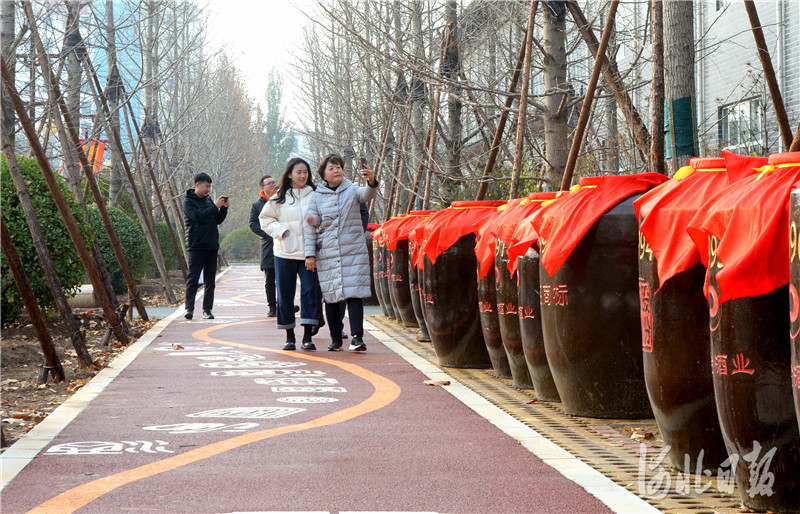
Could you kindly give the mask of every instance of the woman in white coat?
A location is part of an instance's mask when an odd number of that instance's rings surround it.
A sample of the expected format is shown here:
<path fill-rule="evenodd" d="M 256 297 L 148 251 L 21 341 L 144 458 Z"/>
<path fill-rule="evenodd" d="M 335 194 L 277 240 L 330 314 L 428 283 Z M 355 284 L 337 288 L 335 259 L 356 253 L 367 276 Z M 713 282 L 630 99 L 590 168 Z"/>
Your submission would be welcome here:
<path fill-rule="evenodd" d="M 316 350 L 312 337 L 312 332 L 318 321 L 316 284 L 317 280 L 315 271 L 307 269 L 305 261 L 304 228 L 310 201 L 315 188 L 310 175 L 310 167 L 304 159 L 293 158 L 288 163 L 280 181 L 279 192 L 266 202 L 259 217 L 262 229 L 274 239 L 273 249 L 277 292 L 277 328 L 286 330 L 287 335 L 284 350 L 296 350 L 294 303 L 298 275 L 301 283 L 300 323 L 304 328 L 302 343 L 302 350 Z"/>
<path fill-rule="evenodd" d="M 332 339 L 328 351 L 340 351 L 342 347 L 342 309 L 346 308 L 349 315 L 352 337 L 350 351 L 366 351 L 366 346 L 363 341 L 363 298 L 371 296 L 370 284 L 371 280 L 368 253 L 361 217 L 360 205 L 376 197 L 378 184 L 371 169 L 364 164 L 361 173 L 367 180 L 368 186 L 358 187 L 343 176 L 343 159 L 337 155 L 327 155 L 317 169 L 322 180 L 311 199 L 305 237 L 306 268 L 317 271 L 325 305 L 326 316 Z"/>

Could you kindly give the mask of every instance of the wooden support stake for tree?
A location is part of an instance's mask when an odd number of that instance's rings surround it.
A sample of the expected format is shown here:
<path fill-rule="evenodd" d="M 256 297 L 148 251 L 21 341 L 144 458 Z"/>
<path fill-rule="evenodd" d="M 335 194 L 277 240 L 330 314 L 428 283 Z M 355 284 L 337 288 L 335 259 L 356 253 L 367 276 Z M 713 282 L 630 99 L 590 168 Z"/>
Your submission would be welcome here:
<path fill-rule="evenodd" d="M 434 173 L 434 162 L 436 142 L 436 137 L 438 125 L 438 116 L 441 94 L 441 89 L 438 89 L 435 96 L 431 119 L 431 128 L 430 130 L 431 136 L 428 142 L 426 165 L 427 168 L 425 190 L 423 200 L 423 210 L 429 210 L 431 185 Z"/>
<path fill-rule="evenodd" d="M 666 174 L 664 159 L 665 142 L 664 137 L 664 102 L 665 96 L 664 83 L 664 55 L 663 32 L 663 0 L 653 0 L 651 6 L 652 60 L 652 74 L 651 129 L 651 138 L 650 159 L 652 172 Z"/>
<path fill-rule="evenodd" d="M 390 101 L 390 106 L 384 131 L 382 142 L 377 161 L 375 165 L 375 171 L 374 175 L 376 182 L 379 178 L 384 161 L 388 142 L 388 137 L 390 133 L 395 107 L 395 103 Z M 374 200 L 370 200 L 369 205 L 369 211 L 371 216 L 373 210 Z"/>
<path fill-rule="evenodd" d="M 29 282 L 21 260 L 12 241 L 5 224 L 4 218 L 0 217 L 0 235 L 3 251 L 25 308 L 28 314 L 45 358 L 45 365 L 39 377 L 39 384 L 46 383 L 48 372 L 53 376 L 53 382 L 57 383 L 66 380 L 65 374 L 58 356 L 53 342 L 48 332 L 43 315 Z M 2 129 L 4 138 L 6 138 L 5 129 Z"/>
<path fill-rule="evenodd" d="M 44 274 L 52 293 L 57 307 L 70 335 L 71 343 L 76 352 L 78 363 L 81 368 L 87 368 L 94 363 L 86 347 L 85 339 L 79 325 L 76 321 L 57 273 L 56 268 L 46 244 L 42 229 L 40 224 L 25 180 L 23 176 L 9 138 L 3 129 L 2 134 L 2 147 L 11 176 L 32 237 L 33 243 L 43 269 Z"/>
<path fill-rule="evenodd" d="M 574 134 L 569 156 L 567 161 L 561 186 L 561 190 L 569 190 L 573 173 L 575 168 L 585 132 L 592 109 L 594 94 L 605 59 L 606 52 L 614 24 L 616 11 L 619 4 L 619 0 L 612 0 L 610 4 L 608 14 L 601 41 L 597 51 L 597 55 L 584 99 L 578 123 Z"/>
<path fill-rule="evenodd" d="M 483 178 L 485 179 L 491 175 L 496 162 L 508 117 L 514 98 L 514 94 L 520 74 L 521 74 L 527 47 L 527 35 L 531 28 L 527 26 L 519 51 L 504 105 L 505 109 L 501 111 L 500 118 L 496 129 L 491 147 L 483 174 Z M 488 189 L 488 181 L 484 180 L 481 184 L 475 200 L 483 200 Z M 534 2 L 538 7 L 538 0 Z"/>
<path fill-rule="evenodd" d="M 425 168 L 427 155 L 426 150 L 432 135 L 432 131 L 436 128 L 434 123 L 428 129 L 424 142 L 423 151 L 417 171 L 414 183 L 406 212 L 413 211 L 423 171 Z"/>
<path fill-rule="evenodd" d="M 169 220 L 169 216 L 161 194 L 159 193 L 160 189 L 154 173 L 151 159 L 142 138 L 141 132 L 139 130 L 137 125 L 136 127 L 138 140 L 141 144 L 142 153 L 145 159 L 145 165 L 157 196 L 160 208 L 164 217 L 170 238 L 185 281 L 187 278 L 187 270 L 182 249 L 179 244 Z M 130 125 L 128 115 L 128 111 L 123 108 L 125 116 L 126 126 L 128 130 L 129 141 L 134 141 L 133 134 L 130 129 Z M 143 169 L 138 158 L 138 153 L 134 151 L 133 153 L 135 165 L 137 169 Z M 125 105 L 130 107 L 129 102 L 125 101 Z M 169 184 L 166 189 L 169 191 Z"/>
<path fill-rule="evenodd" d="M 525 40 L 525 49 L 519 105 L 514 161 L 509 195 L 509 199 L 514 199 L 518 197 L 519 183 L 521 174 L 525 132 L 527 128 L 527 105 L 533 42 L 533 30 L 537 4 L 535 2 L 531 2 Z"/>
<path fill-rule="evenodd" d="M 25 9 L 28 20 L 31 25 L 31 36 L 36 46 L 40 56 L 40 63 L 47 87 L 50 100 L 54 103 L 53 117 L 59 129 L 59 133 L 66 143 L 65 150 L 69 148 L 69 142 L 78 156 L 87 181 L 87 185 L 91 190 L 105 230 L 120 267 L 131 299 L 135 304 L 141 318 L 145 320 L 149 319 L 147 315 L 143 301 L 139 295 L 137 287 L 121 244 L 110 218 L 105 202 L 94 175 L 93 165 L 89 163 L 80 140 L 77 128 L 61 93 L 56 79 L 53 75 L 42 43 L 37 30 L 33 25 L 34 21 L 30 4 L 26 3 Z"/>
<path fill-rule="evenodd" d="M 641 160 L 646 161 L 650 149 L 650 135 L 635 106 L 623 84 L 616 65 L 608 61 L 604 52 L 598 52 L 599 43 L 590 25 L 578 4 L 575 0 L 565 2 L 583 38 L 593 57 L 602 61 L 602 71 L 605 83 L 615 98 L 617 103 L 634 135 Z"/>
<path fill-rule="evenodd" d="M 784 145 L 788 150 L 792 145 L 792 134 L 779 85 L 777 81 L 775 72 L 759 18 L 755 4 L 752 0 L 745 0 L 744 4 L 750 21 L 751 27 L 764 73 L 765 79 L 767 83 Z"/>
<path fill-rule="evenodd" d="M 178 303 L 169 279 L 161 246 L 148 212 L 145 208 L 137 189 L 134 177 L 120 141 L 110 125 L 110 112 L 104 96 L 99 93 L 102 89 L 87 53 L 82 60 L 95 101 L 104 114 L 103 120 L 107 134 L 111 143 L 117 149 L 130 186 L 134 209 L 140 221 L 163 283 L 164 288 L 170 303 Z"/>
<path fill-rule="evenodd" d="M 405 153 L 403 149 L 405 144 L 410 123 L 408 118 L 405 118 L 400 138 L 397 143 L 396 148 L 400 149 L 395 160 L 394 165 L 392 180 L 387 206 L 384 215 L 384 221 L 390 219 L 393 215 L 395 203 L 399 206 L 399 198 L 398 185 L 401 180 L 402 169 L 405 165 Z"/>
<path fill-rule="evenodd" d="M 0 59 L 2 66 L 2 78 L 19 120 L 39 164 L 52 196 L 65 223 L 71 238 L 79 254 L 107 320 L 119 342 L 125 345 L 129 344 L 128 338 L 105 288 L 104 284 L 76 222 L 63 196 L 51 167 L 37 136 L 35 129 L 26 111 L 6 64 L 5 59 Z"/>
<path fill-rule="evenodd" d="M 108 346 L 112 333 L 110 329 L 105 332 L 102 342 L 102 346 Z M 125 318 L 128 312 L 129 308 L 129 304 L 124 304 L 120 306 L 120 316 L 123 320 Z"/>

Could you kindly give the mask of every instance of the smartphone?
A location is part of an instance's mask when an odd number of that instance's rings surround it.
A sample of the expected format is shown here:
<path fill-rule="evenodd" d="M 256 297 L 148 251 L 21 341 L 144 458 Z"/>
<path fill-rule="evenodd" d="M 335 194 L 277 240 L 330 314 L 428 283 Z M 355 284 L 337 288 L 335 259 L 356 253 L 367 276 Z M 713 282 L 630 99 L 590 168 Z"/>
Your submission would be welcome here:
<path fill-rule="evenodd" d="M 362 157 L 361 156 L 360 163 L 361 161 L 361 166 L 364 167 L 367 165 L 367 161 L 366 158 Z"/>
<path fill-rule="evenodd" d="M 220 196 L 227 202 L 229 197 L 227 196 Z"/>

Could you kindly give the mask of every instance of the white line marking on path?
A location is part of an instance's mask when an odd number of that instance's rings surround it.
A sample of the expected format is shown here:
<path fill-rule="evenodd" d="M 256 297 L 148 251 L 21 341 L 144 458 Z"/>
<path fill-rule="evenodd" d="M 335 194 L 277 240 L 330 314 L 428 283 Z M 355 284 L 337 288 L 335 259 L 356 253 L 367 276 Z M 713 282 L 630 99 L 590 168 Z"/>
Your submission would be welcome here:
<path fill-rule="evenodd" d="M 83 387 L 46 417 L 43 421 L 21 437 L 17 442 L 0 455 L 0 491 L 18 474 L 79 414 L 84 410 L 93 399 L 97 396 L 174 320 L 183 315 L 184 308 L 180 306 L 171 315 L 164 318 L 156 324 L 133 344 L 131 345 Z M 232 268 L 228 267 L 216 276 L 217 281 Z M 197 298 L 202 298 L 202 292 Z"/>

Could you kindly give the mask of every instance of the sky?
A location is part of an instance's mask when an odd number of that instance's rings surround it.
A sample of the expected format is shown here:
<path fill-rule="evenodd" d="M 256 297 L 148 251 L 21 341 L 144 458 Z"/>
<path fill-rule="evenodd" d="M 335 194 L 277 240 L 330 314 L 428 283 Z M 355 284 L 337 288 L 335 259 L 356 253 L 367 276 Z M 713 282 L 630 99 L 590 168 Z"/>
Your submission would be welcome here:
<path fill-rule="evenodd" d="M 224 48 L 246 80 L 250 96 L 263 105 L 269 74 L 273 68 L 280 72 L 284 82 L 283 93 L 283 103 L 288 123 L 298 125 L 297 113 L 293 106 L 297 101 L 292 92 L 297 88 L 292 71 L 293 55 L 300 55 L 303 36 L 303 26 L 309 26 L 310 22 L 305 12 L 311 13 L 316 8 L 316 0 L 205 0 L 208 6 L 209 20 L 209 43 L 212 49 Z"/>

